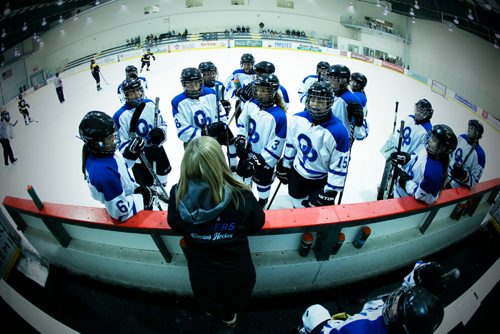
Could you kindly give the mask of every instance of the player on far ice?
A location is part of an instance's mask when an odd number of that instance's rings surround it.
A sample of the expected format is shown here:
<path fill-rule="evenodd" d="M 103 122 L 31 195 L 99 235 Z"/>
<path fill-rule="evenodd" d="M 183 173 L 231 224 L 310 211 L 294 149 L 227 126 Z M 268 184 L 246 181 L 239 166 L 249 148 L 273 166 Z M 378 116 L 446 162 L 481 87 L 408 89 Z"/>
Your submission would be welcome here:
<path fill-rule="evenodd" d="M 96 87 L 97 91 L 100 91 L 102 89 L 100 85 L 100 68 L 97 64 L 94 58 L 93 60 L 92 58 L 90 66 L 91 73 L 96 83 Z"/>
<path fill-rule="evenodd" d="M 27 103 L 22 94 L 19 94 L 18 97 L 19 101 L 18 102 L 18 108 L 24 119 L 25 123 L 26 126 L 35 121 L 30 117 L 29 111 L 30 105 Z"/>
<path fill-rule="evenodd" d="M 156 60 L 155 56 L 153 54 L 150 50 L 150 48 L 148 48 L 146 52 L 145 51 L 141 58 L 141 66 L 140 71 L 141 73 L 145 65 L 146 67 L 146 71 L 150 71 L 149 67 L 150 69 L 151 58 L 153 58 L 153 60 Z"/>

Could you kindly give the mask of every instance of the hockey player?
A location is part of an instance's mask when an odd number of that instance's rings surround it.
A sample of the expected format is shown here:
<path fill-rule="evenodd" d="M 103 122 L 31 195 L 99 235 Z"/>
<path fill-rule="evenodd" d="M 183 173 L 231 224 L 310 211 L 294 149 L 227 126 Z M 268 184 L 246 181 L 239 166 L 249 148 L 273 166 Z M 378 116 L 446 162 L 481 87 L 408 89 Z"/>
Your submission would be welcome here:
<path fill-rule="evenodd" d="M 202 73 L 203 79 L 203 83 L 204 87 L 212 88 L 215 91 L 217 100 L 220 101 L 226 112 L 226 115 L 229 115 L 232 106 L 230 102 L 226 98 L 226 90 L 224 84 L 218 80 L 218 73 L 217 68 L 213 62 L 209 61 L 205 62 L 201 62 L 198 67 L 198 70 Z"/>
<path fill-rule="evenodd" d="M 203 75 L 197 68 L 186 68 L 182 70 L 180 80 L 183 87 L 183 92 L 172 99 L 171 105 L 174 119 L 177 130 L 178 138 L 184 142 L 184 146 L 197 136 L 206 135 L 213 137 L 222 145 L 228 146 L 228 153 L 230 161 L 230 166 L 234 170 L 237 163 L 236 150 L 233 144 L 234 137 L 227 124 L 227 114 L 221 103 L 217 99 L 216 94 L 214 90 L 203 85 Z"/>
<path fill-rule="evenodd" d="M 91 73 L 96 83 L 97 92 L 98 91 L 100 91 L 102 89 L 100 85 L 100 68 L 96 63 L 95 59 L 92 59 L 91 62 L 90 67 Z"/>
<path fill-rule="evenodd" d="M 140 71 L 141 73 L 145 65 L 146 67 L 146 71 L 150 71 L 149 67 L 150 67 L 151 58 L 153 58 L 153 60 L 156 60 L 155 56 L 153 54 L 150 50 L 150 48 L 148 48 L 146 52 L 145 51 L 143 55 L 141 58 L 141 67 Z"/>
<path fill-rule="evenodd" d="M 350 70 L 346 66 L 337 64 L 330 67 L 327 71 L 327 79 L 332 87 L 335 97 L 332 109 L 333 115 L 339 118 L 349 132 L 351 145 L 356 140 L 364 140 L 368 135 L 368 125 L 364 117 L 363 109 L 358 107 L 361 105 L 359 100 L 348 88 L 350 77 Z"/>
<path fill-rule="evenodd" d="M 364 117 L 366 117 L 368 113 L 367 106 L 367 99 L 366 94 L 364 90 L 367 84 L 367 79 L 365 75 L 361 73 L 357 72 L 351 73 L 350 86 L 353 93 L 358 99 L 364 111 Z"/>
<path fill-rule="evenodd" d="M 226 96 L 237 99 L 235 106 L 235 117 L 237 121 L 242 109 L 240 105 L 241 101 L 240 97 L 246 85 L 253 81 L 255 77 L 255 72 L 253 67 L 255 62 L 255 59 L 253 55 L 248 53 L 246 53 L 241 56 L 240 61 L 240 69 L 235 70 L 226 80 L 224 84 L 226 88 Z"/>
<path fill-rule="evenodd" d="M 275 167 L 283 152 L 286 138 L 287 122 L 283 100 L 277 92 L 279 88 L 279 78 L 273 74 L 262 74 L 255 79 L 253 86 L 255 99 L 246 104 L 237 123 L 238 133 L 235 143 L 240 160 L 238 164 L 237 173 L 241 178 L 251 178 L 256 183 L 259 196 L 259 204 L 264 207 L 269 197 Z"/>
<path fill-rule="evenodd" d="M 13 137 L 12 132 L 12 128 L 17 122 L 13 124 L 10 121 L 10 114 L 6 109 L 2 109 L 0 113 L 0 142 L 2 146 L 5 166 L 9 166 L 9 159 L 11 164 L 13 164 L 18 160 L 14 156 L 13 151 L 10 144 L 10 141 Z"/>
<path fill-rule="evenodd" d="M 137 68 L 133 65 L 128 65 L 125 69 L 125 75 L 126 75 L 125 79 L 129 79 L 130 78 L 135 79 L 135 78 L 139 79 L 142 85 L 144 92 L 145 98 L 147 98 L 146 96 L 146 92 L 148 88 L 148 83 L 146 78 L 142 76 L 138 76 L 138 72 Z M 122 83 L 120 83 L 117 88 L 117 92 L 119 99 L 121 103 L 125 103 L 126 102 L 123 98 L 123 94 L 121 89 Z"/>
<path fill-rule="evenodd" d="M 116 150 L 115 127 L 113 119 L 102 111 L 89 111 L 79 124 L 79 134 L 84 143 L 82 151 L 82 170 L 93 198 L 104 204 L 109 215 L 121 223 L 142 210 L 152 210 L 155 194 L 153 190 L 147 187 L 138 185 L 129 174 L 128 169 L 135 159 L 125 160 L 121 153 Z M 137 137 L 124 148 L 130 157 L 137 157 L 144 148 L 142 137 Z"/>
<path fill-rule="evenodd" d="M 264 74 L 275 74 L 275 67 L 273 63 L 266 61 L 262 61 L 254 65 L 254 69 L 257 76 Z M 247 102 L 254 98 L 253 95 L 253 81 L 246 85 L 242 92 L 240 96 L 241 101 L 246 103 Z M 290 102 L 288 94 L 286 89 L 281 84 L 277 93 L 280 95 L 284 103 L 284 105 L 287 109 Z M 243 110 L 243 105 L 240 104 L 240 105 Z"/>
<path fill-rule="evenodd" d="M 316 69 L 316 74 L 306 76 L 303 80 L 298 92 L 300 102 L 304 103 L 309 88 L 314 82 L 318 82 L 323 80 L 330 65 L 327 61 L 321 61 L 317 64 Z"/>
<path fill-rule="evenodd" d="M 450 185 L 453 188 L 464 186 L 469 187 L 475 186 L 480 180 L 486 161 L 485 152 L 479 144 L 479 140 L 482 137 L 484 130 L 483 126 L 476 120 L 469 120 L 467 134 L 461 134 L 458 138 L 458 144 L 456 150 L 452 153 L 449 168 L 449 176 L 451 180 Z"/>
<path fill-rule="evenodd" d="M 33 120 L 30 116 L 28 109 L 30 108 L 30 105 L 27 103 L 22 94 L 19 94 L 18 97 L 18 108 L 24 119 L 25 123 L 25 125 L 29 125 Z"/>
<path fill-rule="evenodd" d="M 333 102 L 333 92 L 329 84 L 324 82 L 313 82 L 307 93 L 305 110 L 294 115 L 289 120 L 284 158 L 277 164 L 276 175 L 283 184 L 289 184 L 288 191 L 294 208 L 331 205 L 335 204 L 335 198 L 338 192 L 343 191 L 349 159 L 349 134 L 339 119 L 332 114 L 331 109 Z"/>
<path fill-rule="evenodd" d="M 434 111 L 430 102 L 425 99 L 419 99 L 414 106 L 414 114 L 407 116 L 404 120 L 405 124 L 404 125 L 403 138 L 401 146 L 401 151 L 411 154 L 419 151 L 424 147 L 426 136 L 432 128 L 431 120 Z M 381 152 L 386 160 L 389 158 L 391 153 L 396 152 L 399 134 L 399 129 L 395 134 L 391 134 L 389 138 L 382 148 Z"/>
<path fill-rule="evenodd" d="M 440 124 L 433 126 L 426 139 L 424 148 L 411 155 L 405 152 L 395 152 L 391 154 L 391 162 L 397 166 L 396 173 L 398 177 L 394 193 L 395 198 L 403 197 L 409 195 L 427 204 L 431 204 L 436 201 L 447 182 L 447 174 L 450 158 L 450 153 L 454 151 L 457 146 L 457 138 L 452 130 L 449 126 Z"/>
<path fill-rule="evenodd" d="M 365 334 L 382 333 L 431 334 L 438 328 L 444 317 L 444 308 L 433 288 L 436 281 L 442 285 L 445 279 L 441 274 L 440 266 L 433 262 L 424 263 L 419 261 L 410 274 L 406 277 L 401 287 L 395 290 L 386 297 L 380 297 L 365 303 L 361 312 L 351 316 L 345 313 L 341 313 L 331 316 L 327 309 L 318 304 L 310 306 L 302 316 L 303 327 L 297 331 L 302 334 L 317 333 L 327 334 L 340 333 L 361 333 Z"/>
<path fill-rule="evenodd" d="M 142 85 L 139 79 L 130 78 L 123 81 L 122 85 L 122 89 L 124 96 L 125 104 L 115 113 L 113 117 L 118 133 L 118 147 L 126 159 L 137 160 L 132 169 L 136 181 L 141 185 L 149 187 L 155 183 L 155 177 L 150 173 L 156 173 L 160 183 L 154 185 L 158 187 L 166 187 L 168 175 L 171 170 L 171 166 L 163 145 L 167 139 L 167 126 L 163 119 L 160 110 L 155 108 L 155 103 L 151 100 L 144 98 L 144 93 Z M 145 157 L 154 170 L 150 171 L 145 163 L 134 156 L 129 156 L 125 149 L 133 139 L 134 133 L 145 141 Z M 136 108 L 143 108 L 135 128 L 131 128 L 131 120 Z M 158 189 L 159 198 L 167 204 L 168 200 L 160 189 Z"/>

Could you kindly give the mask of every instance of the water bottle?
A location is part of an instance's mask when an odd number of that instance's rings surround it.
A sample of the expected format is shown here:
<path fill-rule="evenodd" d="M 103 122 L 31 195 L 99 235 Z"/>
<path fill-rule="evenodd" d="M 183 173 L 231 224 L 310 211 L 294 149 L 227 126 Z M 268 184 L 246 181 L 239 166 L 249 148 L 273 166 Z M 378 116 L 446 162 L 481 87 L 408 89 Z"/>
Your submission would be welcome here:
<path fill-rule="evenodd" d="M 371 231 L 370 227 L 366 226 L 363 226 L 360 231 L 358 235 L 354 241 L 353 242 L 354 247 L 358 248 L 358 249 L 362 247 L 367 239 L 371 233 Z"/>
<path fill-rule="evenodd" d="M 299 251 L 300 256 L 305 257 L 308 255 L 312 245 L 313 241 L 313 236 L 311 233 L 307 232 L 302 235 Z"/>

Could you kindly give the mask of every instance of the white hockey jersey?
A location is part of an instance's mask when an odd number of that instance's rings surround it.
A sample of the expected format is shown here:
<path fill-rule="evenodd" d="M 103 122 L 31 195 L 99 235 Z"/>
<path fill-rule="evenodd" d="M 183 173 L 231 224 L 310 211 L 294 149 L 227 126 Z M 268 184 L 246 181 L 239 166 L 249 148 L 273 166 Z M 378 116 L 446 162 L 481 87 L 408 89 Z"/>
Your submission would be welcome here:
<path fill-rule="evenodd" d="M 468 174 L 468 180 L 467 185 L 452 179 L 451 182 L 451 187 L 455 188 L 463 186 L 472 187 L 478 183 L 482 175 L 486 161 L 485 152 L 479 144 L 473 146 L 467 142 L 467 134 L 463 134 L 458 137 L 458 144 L 456 149 L 450 156 L 450 162 L 448 171 L 449 173 L 449 177 L 451 180 L 451 171 L 454 165 L 462 166 Z"/>
<path fill-rule="evenodd" d="M 155 105 L 153 101 L 146 99 L 144 101 L 146 105 L 139 118 L 135 131 L 136 135 L 142 137 L 147 147 L 152 146 L 153 145 L 150 139 L 149 134 L 150 130 L 156 127 L 161 128 L 163 131 L 165 136 L 165 140 L 157 146 L 163 145 L 166 141 L 167 135 L 167 126 L 163 119 L 160 111 L 158 108 L 157 124 L 155 127 Z M 124 148 L 127 146 L 131 139 L 130 132 L 130 121 L 136 108 L 126 103 L 114 114 L 113 118 L 118 134 L 118 149 L 123 153 Z"/>
<path fill-rule="evenodd" d="M 287 120 L 285 112 L 278 106 L 274 106 L 262 111 L 255 99 L 245 104 L 237 124 L 238 130 L 238 134 L 246 137 L 253 153 L 261 155 L 269 167 L 274 167 L 282 155 L 284 148 L 287 131 Z"/>
<path fill-rule="evenodd" d="M 431 158 L 424 147 L 423 149 L 411 155 L 411 159 L 407 164 L 403 166 L 403 170 L 413 179 L 406 182 L 405 189 L 400 187 L 399 183 L 395 184 L 394 198 L 398 198 L 410 195 L 416 199 L 424 202 L 427 204 L 431 204 L 437 200 L 440 194 L 443 178 L 446 177 L 442 161 Z"/>
<path fill-rule="evenodd" d="M 298 92 L 299 98 L 300 103 L 305 103 L 306 98 L 308 90 L 312 85 L 314 83 L 318 81 L 318 75 L 314 74 L 313 75 L 309 75 L 305 77 L 302 81 L 301 85 Z"/>
<path fill-rule="evenodd" d="M 196 137 L 201 135 L 201 130 L 207 125 L 216 122 L 221 121 L 227 124 L 227 116 L 225 111 L 220 102 L 218 103 L 214 90 L 210 88 L 204 87 L 199 98 L 197 99 L 188 98 L 184 92 L 176 96 L 171 102 L 173 116 L 177 131 L 178 138 L 186 144 Z"/>
<path fill-rule="evenodd" d="M 243 71 L 243 69 L 237 69 L 228 77 L 224 83 L 226 90 L 226 96 L 233 98 L 239 98 L 234 95 L 237 88 L 243 88 L 254 80 L 256 74 L 254 70 L 249 74 Z"/>
<path fill-rule="evenodd" d="M 114 155 L 104 156 L 97 156 L 89 151 L 85 164 L 86 178 L 92 198 L 104 204 L 106 209 L 110 216 L 119 221 L 124 221 L 136 214 L 144 209 L 143 198 L 141 194 L 134 194 L 134 190 L 139 186 L 130 175 L 128 169 L 133 165 L 133 161 L 124 159 L 122 155 L 116 150 Z"/>
<path fill-rule="evenodd" d="M 314 125 L 308 111 L 306 110 L 293 115 L 289 120 L 283 166 L 287 168 L 293 167 L 301 176 L 307 179 L 314 180 L 322 179 L 327 177 L 327 183 L 324 188 L 324 192 L 332 190 L 339 192 L 343 191 L 346 176 L 349 162 L 349 135 L 346 129 L 340 120 L 334 116 L 328 121 L 318 125 Z"/>
<path fill-rule="evenodd" d="M 357 97 L 348 89 L 339 96 L 335 96 L 334 101 L 332 108 L 333 115 L 337 117 L 344 124 L 350 135 L 352 132 L 352 137 L 356 140 L 363 140 L 368 136 L 369 128 L 368 124 L 365 118 L 363 121 L 363 126 L 358 127 L 353 124 L 348 118 L 348 111 L 347 106 L 351 103 L 356 103 L 361 104 Z"/>

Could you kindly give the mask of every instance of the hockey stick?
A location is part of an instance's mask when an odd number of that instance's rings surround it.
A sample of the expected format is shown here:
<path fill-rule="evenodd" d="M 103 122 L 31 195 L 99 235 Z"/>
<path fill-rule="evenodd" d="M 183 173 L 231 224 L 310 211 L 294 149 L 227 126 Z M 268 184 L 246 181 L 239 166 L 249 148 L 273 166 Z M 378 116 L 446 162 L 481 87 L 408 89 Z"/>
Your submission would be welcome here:
<path fill-rule="evenodd" d="M 396 166 L 395 165 L 392 169 L 392 176 L 390 186 L 388 190 L 387 197 L 388 198 L 393 198 L 393 190 L 396 178 L 397 178 L 398 174 Z M 402 141 L 403 137 L 404 125 L 405 124 L 404 120 L 401 121 L 399 139 L 398 143 L 397 154 L 401 152 Z"/>
<path fill-rule="evenodd" d="M 17 125 L 18 121 L 17 119 L 14 123 L 9 123 L 9 125 L 13 127 Z"/>
<path fill-rule="evenodd" d="M 381 200 L 384 199 L 385 191 L 385 190 L 387 186 L 387 182 L 392 169 L 392 165 L 390 161 L 390 159 L 387 159 L 385 163 L 383 174 L 377 194 L 377 200 Z M 396 127 L 397 121 L 397 117 L 399 101 L 396 101 L 395 111 L 394 122 L 392 133 L 394 135 Z"/>
<path fill-rule="evenodd" d="M 220 122 L 220 105 L 219 107 L 220 102 L 219 93 L 222 92 L 219 85 L 216 83 L 214 87 L 216 98 L 216 109 L 218 122 Z M 229 145 L 229 125 L 226 125 L 226 139 L 227 137 L 226 146 L 226 153 L 228 161 L 228 165 L 231 166 L 230 156 Z"/>
<path fill-rule="evenodd" d="M 154 182 L 158 188 L 160 188 L 162 192 L 166 198 L 170 198 L 169 197 L 162 185 L 157 175 L 153 170 L 151 165 L 145 155 L 143 151 L 138 155 L 141 161 L 146 167 L 153 178 Z M 137 136 L 136 131 L 136 127 L 140 116 L 145 107 L 145 103 L 143 101 L 134 111 L 133 115 L 130 122 L 129 132 L 131 139 L 135 138 Z"/>
<path fill-rule="evenodd" d="M 268 205 L 266 210 L 269 210 L 275 198 L 282 183 L 280 180 L 275 191 Z"/>
<path fill-rule="evenodd" d="M 101 71 L 99 71 L 99 73 L 106 85 L 110 85 L 109 84 L 103 75 Z"/>

